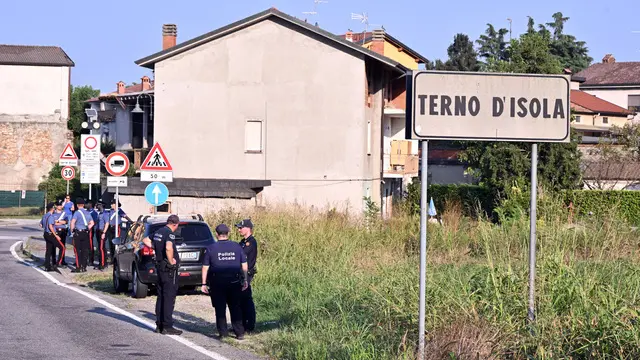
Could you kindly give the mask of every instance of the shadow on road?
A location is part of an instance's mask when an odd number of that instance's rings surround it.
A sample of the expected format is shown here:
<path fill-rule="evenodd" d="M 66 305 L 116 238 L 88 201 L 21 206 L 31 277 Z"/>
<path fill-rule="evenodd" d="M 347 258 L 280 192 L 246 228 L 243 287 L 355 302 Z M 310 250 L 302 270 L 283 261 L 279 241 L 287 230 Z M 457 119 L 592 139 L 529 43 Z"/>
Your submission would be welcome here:
<path fill-rule="evenodd" d="M 125 316 L 111 311 L 107 309 L 100 307 L 96 307 L 86 312 L 98 314 L 112 318 L 121 321 L 134 325 L 142 329 L 149 331 L 153 331 L 153 330 L 137 322 L 136 321 Z"/>

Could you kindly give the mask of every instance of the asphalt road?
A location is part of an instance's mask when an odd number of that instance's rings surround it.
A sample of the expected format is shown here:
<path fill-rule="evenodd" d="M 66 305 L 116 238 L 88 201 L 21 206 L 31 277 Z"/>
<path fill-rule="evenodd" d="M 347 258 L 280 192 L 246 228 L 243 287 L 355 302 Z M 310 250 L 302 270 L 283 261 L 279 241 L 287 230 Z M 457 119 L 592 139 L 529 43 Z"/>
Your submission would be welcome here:
<path fill-rule="evenodd" d="M 26 236 L 40 234 L 37 220 L 8 226 L 0 225 L 0 303 L 3 307 L 0 316 L 0 359 L 129 359 L 133 358 L 176 359 L 207 359 L 211 357 L 177 341 L 173 337 L 157 334 L 145 326 L 107 307 L 65 287 L 57 285 L 34 269 L 16 260 L 9 250 L 12 245 Z"/>

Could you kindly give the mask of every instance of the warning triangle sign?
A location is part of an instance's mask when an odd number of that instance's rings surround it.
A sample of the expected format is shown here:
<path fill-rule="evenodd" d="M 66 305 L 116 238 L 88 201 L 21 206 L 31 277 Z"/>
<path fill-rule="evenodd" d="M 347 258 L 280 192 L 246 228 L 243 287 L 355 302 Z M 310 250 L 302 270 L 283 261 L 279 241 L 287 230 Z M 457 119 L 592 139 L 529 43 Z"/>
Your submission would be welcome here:
<path fill-rule="evenodd" d="M 70 143 L 68 143 L 60 156 L 60 160 L 76 160 L 78 159 L 77 155 L 74 150 Z"/>
<path fill-rule="evenodd" d="M 173 169 L 162 149 L 158 142 L 151 148 L 151 150 L 143 162 L 140 168 L 141 171 L 172 171 Z"/>

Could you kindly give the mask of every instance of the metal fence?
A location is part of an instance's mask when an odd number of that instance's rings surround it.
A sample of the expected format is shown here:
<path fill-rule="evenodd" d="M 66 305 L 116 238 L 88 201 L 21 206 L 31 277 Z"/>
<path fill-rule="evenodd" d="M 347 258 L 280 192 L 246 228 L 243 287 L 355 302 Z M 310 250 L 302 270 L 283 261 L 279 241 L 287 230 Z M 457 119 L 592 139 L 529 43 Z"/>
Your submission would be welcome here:
<path fill-rule="evenodd" d="M 39 208 L 44 207 L 45 195 L 44 191 L 16 190 L 12 190 L 10 191 L 0 191 L 0 208 L 10 208 L 33 207 L 37 207 Z"/>

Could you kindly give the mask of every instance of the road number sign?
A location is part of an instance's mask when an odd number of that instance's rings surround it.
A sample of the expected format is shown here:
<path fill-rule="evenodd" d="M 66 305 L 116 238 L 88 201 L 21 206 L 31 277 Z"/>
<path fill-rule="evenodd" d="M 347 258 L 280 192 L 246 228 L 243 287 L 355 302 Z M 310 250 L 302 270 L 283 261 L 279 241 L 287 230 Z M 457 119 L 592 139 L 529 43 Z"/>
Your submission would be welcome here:
<path fill-rule="evenodd" d="M 61 173 L 63 179 L 69 181 L 75 178 L 75 170 L 73 167 L 69 166 L 66 166 L 62 168 Z"/>

